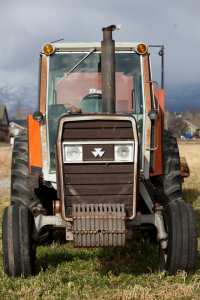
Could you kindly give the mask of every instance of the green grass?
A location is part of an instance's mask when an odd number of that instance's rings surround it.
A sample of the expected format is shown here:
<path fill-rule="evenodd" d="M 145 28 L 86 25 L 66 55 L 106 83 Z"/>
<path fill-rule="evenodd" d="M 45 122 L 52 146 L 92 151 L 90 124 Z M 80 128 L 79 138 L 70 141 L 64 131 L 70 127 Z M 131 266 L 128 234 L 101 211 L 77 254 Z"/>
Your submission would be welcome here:
<path fill-rule="evenodd" d="M 32 276 L 28 278 L 11 278 L 4 274 L 3 269 L 3 264 L 2 247 L 0 247 L 0 299 L 116 299 L 120 300 L 133 299 L 200 299 L 200 180 L 199 171 L 197 166 L 183 185 L 183 199 L 187 202 L 192 204 L 195 210 L 198 230 L 198 252 L 196 274 L 188 276 L 185 272 L 179 272 L 174 276 L 169 277 L 165 271 L 161 273 L 159 271 L 159 252 L 157 243 L 150 243 L 148 236 L 144 233 L 137 233 L 133 241 L 127 241 L 127 248 L 111 248 L 75 249 L 71 242 L 65 243 L 64 233 L 60 232 L 55 232 L 54 241 L 51 246 L 37 247 L 36 272 L 36 277 Z M 0 201 L 0 228 L 3 212 L 3 208 L 9 204 L 9 198 Z"/>
<path fill-rule="evenodd" d="M 150 242 L 146 234 L 137 233 L 133 241 L 128 241 L 126 248 L 108 248 L 78 249 L 73 248 L 72 242 L 65 243 L 64 238 L 64 233 L 56 232 L 52 246 L 38 247 L 37 251 L 36 270 L 36 277 L 32 276 L 28 278 L 11 278 L 4 274 L 3 269 L 3 264 L 2 247 L 0 250 L 0 299 L 200 299 L 200 240 L 199 238 L 197 269 L 195 274 L 187 277 L 187 274 L 180 272 L 175 276 L 168 277 L 166 272 L 159 273 L 158 258 L 158 245 Z M 0 217 L 2 220 L 3 211 L 3 207 L 9 204 L 9 199 L 0 202 L 1 210 Z M 189 192 L 184 190 L 184 194 Z"/>

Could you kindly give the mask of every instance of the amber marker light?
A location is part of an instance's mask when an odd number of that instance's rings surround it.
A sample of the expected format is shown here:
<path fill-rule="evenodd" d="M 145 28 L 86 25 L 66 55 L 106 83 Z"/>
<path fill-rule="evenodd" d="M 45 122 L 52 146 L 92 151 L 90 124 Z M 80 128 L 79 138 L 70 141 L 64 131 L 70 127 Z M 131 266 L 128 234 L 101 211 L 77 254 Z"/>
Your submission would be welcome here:
<path fill-rule="evenodd" d="M 147 49 L 147 46 L 144 44 L 139 44 L 137 48 L 137 52 L 140 54 L 142 54 L 146 53 Z"/>
<path fill-rule="evenodd" d="M 53 46 L 50 44 L 46 44 L 43 48 L 44 53 L 48 55 L 49 55 L 53 54 L 54 50 Z"/>

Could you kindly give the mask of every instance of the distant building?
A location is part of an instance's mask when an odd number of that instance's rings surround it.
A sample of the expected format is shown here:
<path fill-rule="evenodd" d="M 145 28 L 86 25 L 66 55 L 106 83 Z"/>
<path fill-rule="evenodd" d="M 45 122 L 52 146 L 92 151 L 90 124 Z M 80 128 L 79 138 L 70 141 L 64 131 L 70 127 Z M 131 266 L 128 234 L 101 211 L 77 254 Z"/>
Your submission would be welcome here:
<path fill-rule="evenodd" d="M 26 129 L 27 127 L 27 121 L 25 120 L 11 120 L 9 124 L 10 134 L 11 137 L 16 137 L 14 136 L 18 135 L 19 132 Z"/>
<path fill-rule="evenodd" d="M 185 120 L 184 118 L 183 123 L 184 121 L 187 125 L 186 132 L 186 134 L 191 135 L 195 135 L 199 137 L 200 137 L 200 119 L 189 120 Z"/>
<path fill-rule="evenodd" d="M 174 133 L 178 136 L 183 135 L 193 135 L 199 137 L 200 137 L 200 119 L 189 120 L 183 119 L 175 124 L 174 123 L 173 129 Z"/>
<path fill-rule="evenodd" d="M 7 142 L 8 142 L 10 137 L 9 128 L 9 121 L 6 108 L 6 105 L 0 105 L 0 141 Z"/>

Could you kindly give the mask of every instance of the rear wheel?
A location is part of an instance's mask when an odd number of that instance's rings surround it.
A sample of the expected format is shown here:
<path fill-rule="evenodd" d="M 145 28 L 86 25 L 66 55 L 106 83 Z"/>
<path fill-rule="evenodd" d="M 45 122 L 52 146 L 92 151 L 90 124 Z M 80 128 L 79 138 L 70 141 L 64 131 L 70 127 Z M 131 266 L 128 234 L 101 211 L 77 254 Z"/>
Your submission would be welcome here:
<path fill-rule="evenodd" d="M 11 205 L 15 204 L 22 205 L 20 204 L 27 206 L 31 210 L 40 203 L 40 201 L 34 189 L 27 189 L 26 186 L 26 180 L 28 173 L 29 175 L 28 164 L 28 141 L 27 132 L 24 131 L 19 134 L 15 139 L 12 156 L 11 175 Z"/>
<path fill-rule="evenodd" d="M 15 139 L 12 156 L 11 175 L 11 205 L 15 204 L 28 206 L 32 212 L 33 207 L 37 206 L 38 204 L 42 204 L 48 214 L 52 214 L 52 200 L 57 199 L 56 190 L 42 185 L 36 189 L 27 189 L 26 184 L 26 180 L 29 173 L 28 156 L 28 139 L 27 132 L 23 130 Z"/>
<path fill-rule="evenodd" d="M 27 189 L 26 184 L 26 180 L 29 173 L 29 169 L 28 158 L 29 154 L 28 143 L 28 136 L 26 131 L 22 131 L 19 135 L 15 137 L 15 141 L 13 149 L 12 157 L 11 174 L 11 205 L 15 204 L 19 206 L 19 205 L 23 205 L 27 207 L 32 211 L 34 207 L 38 206 L 38 204 L 42 204 L 46 211 L 45 214 L 52 214 L 52 200 L 57 198 L 56 191 L 52 188 L 47 187 L 42 185 L 36 189 Z M 49 235 L 47 230 L 41 230 L 41 244 L 50 244 L 52 241 L 52 233 Z"/>
<path fill-rule="evenodd" d="M 169 275 L 174 275 L 179 270 L 183 270 L 189 273 L 195 272 L 196 260 L 196 253 L 197 249 L 196 238 L 197 231 L 195 225 L 196 225 L 196 221 L 194 217 L 194 212 L 193 208 L 181 200 L 177 200 L 166 205 L 164 212 L 164 218 L 165 222 L 166 230 L 168 234 L 168 245 L 166 249 L 160 249 L 160 255 L 159 259 L 160 267 L 160 271 L 163 271 L 165 268 L 169 273 Z M 191 231 L 193 227 L 193 232 Z"/>
<path fill-rule="evenodd" d="M 34 274 L 34 256 L 35 254 L 33 250 L 32 237 L 33 220 L 33 216 L 29 210 L 28 207 L 14 204 L 13 206 L 6 207 L 4 211 L 2 227 L 2 239 L 3 255 L 4 271 L 8 276 L 19 277 L 22 275 L 26 277 Z"/>
<path fill-rule="evenodd" d="M 163 133 L 163 174 L 156 176 L 150 178 L 155 188 L 155 201 L 162 205 L 166 205 L 167 203 L 182 199 L 182 185 L 181 170 L 179 152 L 176 138 L 172 134 L 170 131 L 164 130 Z"/>

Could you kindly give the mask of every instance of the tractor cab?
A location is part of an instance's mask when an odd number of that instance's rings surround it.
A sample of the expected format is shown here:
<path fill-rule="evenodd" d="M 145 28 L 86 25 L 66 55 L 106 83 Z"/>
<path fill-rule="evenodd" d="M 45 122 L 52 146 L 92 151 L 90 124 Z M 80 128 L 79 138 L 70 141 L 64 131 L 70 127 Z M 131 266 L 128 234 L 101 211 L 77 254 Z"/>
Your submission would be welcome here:
<path fill-rule="evenodd" d="M 102 82 L 101 59 L 101 43 L 86 44 L 84 43 L 70 44 L 60 43 L 62 44 L 46 45 L 43 48 L 43 53 L 51 48 L 53 51 L 46 56 L 48 67 L 47 79 L 48 91 L 46 102 L 47 126 L 47 137 L 50 145 L 49 162 L 49 171 L 55 171 L 55 161 L 54 146 L 56 143 L 56 137 L 59 120 L 62 116 L 72 113 L 69 111 L 75 109 L 80 109 L 82 114 L 93 113 L 97 113 L 102 114 Z M 115 85 L 116 91 L 115 104 L 116 110 L 112 113 L 131 115 L 135 118 L 138 124 L 139 134 L 139 140 L 142 158 L 143 144 L 143 124 L 145 112 L 143 75 L 143 55 L 147 54 L 147 47 L 145 44 L 133 43 L 115 43 Z"/>

